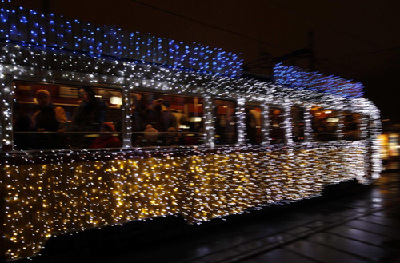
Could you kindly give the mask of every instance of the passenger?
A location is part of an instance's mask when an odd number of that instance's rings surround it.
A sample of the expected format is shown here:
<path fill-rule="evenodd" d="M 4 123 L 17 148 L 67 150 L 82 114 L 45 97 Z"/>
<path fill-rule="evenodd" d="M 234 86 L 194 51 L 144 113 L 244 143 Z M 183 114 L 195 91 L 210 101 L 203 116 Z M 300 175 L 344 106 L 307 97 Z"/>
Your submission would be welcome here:
<path fill-rule="evenodd" d="M 52 132 L 57 132 L 57 133 L 35 134 L 37 135 L 35 140 L 33 140 L 34 144 L 34 148 L 41 149 L 57 149 L 66 147 L 66 141 L 65 132 L 67 120 L 65 110 L 61 107 L 57 107 L 52 104 L 51 99 L 50 93 L 46 90 L 38 90 L 36 93 L 36 97 L 40 110 L 34 113 L 32 120 L 33 126 L 35 131 Z"/>
<path fill-rule="evenodd" d="M 111 133 L 115 132 L 115 129 L 112 123 L 108 122 L 103 122 L 101 126 L 100 131 L 101 132 L 100 136 L 95 139 L 91 145 L 90 148 L 98 149 L 101 148 L 120 148 L 122 145 L 121 141 Z"/>
<path fill-rule="evenodd" d="M 187 121 L 187 117 L 186 119 L 184 112 L 183 114 L 182 110 L 171 110 L 171 112 L 174 116 L 177 122 L 177 124 L 178 130 L 184 123 L 185 125 Z"/>
<path fill-rule="evenodd" d="M 147 143 L 149 146 L 154 145 L 156 145 L 158 138 L 158 130 L 157 130 L 150 124 L 149 123 L 146 127 L 146 130 L 144 132 L 144 137 L 147 141 Z"/>
<path fill-rule="evenodd" d="M 179 144 L 179 135 L 176 128 L 173 127 L 169 127 L 164 137 L 164 144 L 168 146 L 177 145 Z"/>
<path fill-rule="evenodd" d="M 102 123 L 106 120 L 106 112 L 107 108 L 105 102 L 102 101 L 95 97 L 95 92 L 89 87 L 84 87 L 81 91 L 82 97 L 82 101 L 80 105 L 75 109 L 72 120 L 73 129 L 77 131 L 99 131 Z"/>
<path fill-rule="evenodd" d="M 167 101 L 164 105 L 164 109 L 162 110 L 160 122 L 160 126 L 162 134 L 161 137 L 162 140 L 164 145 L 172 145 L 170 144 L 176 145 L 178 139 L 177 134 L 178 126 L 178 122 L 174 114 L 171 112 L 170 105 Z M 170 135 L 174 134 L 172 137 Z"/>
<path fill-rule="evenodd" d="M 34 113 L 33 118 L 33 125 L 37 130 L 48 131 L 54 131 L 65 132 L 66 124 L 67 120 L 65 110 L 61 107 L 56 107 L 52 104 L 51 99 L 50 93 L 46 90 L 38 90 L 36 93 L 36 97 L 40 110 Z"/>
<path fill-rule="evenodd" d="M 168 128 L 174 128 L 172 129 L 177 130 L 178 128 L 178 122 L 175 116 L 172 112 L 170 108 L 170 104 L 168 103 L 166 103 L 164 104 L 165 108 L 162 112 L 161 119 L 161 130 L 162 132 L 166 132 L 170 129 Z"/>
<path fill-rule="evenodd" d="M 153 101 L 152 105 L 146 110 L 146 123 L 151 125 L 154 129 L 158 130 L 162 130 L 162 117 L 163 103 L 163 99 L 159 98 L 159 99 Z"/>
<path fill-rule="evenodd" d="M 107 108 L 106 103 L 102 101 L 95 97 L 95 92 L 89 87 L 84 87 L 81 91 L 82 101 L 80 105 L 75 109 L 72 119 L 72 131 L 79 132 L 96 132 L 100 130 L 102 124 L 106 119 L 106 112 Z M 71 141 L 73 147 L 80 148 L 86 148 L 90 146 L 93 139 L 88 137 L 86 133 L 80 134 L 75 134 L 70 137 L 74 138 Z"/>

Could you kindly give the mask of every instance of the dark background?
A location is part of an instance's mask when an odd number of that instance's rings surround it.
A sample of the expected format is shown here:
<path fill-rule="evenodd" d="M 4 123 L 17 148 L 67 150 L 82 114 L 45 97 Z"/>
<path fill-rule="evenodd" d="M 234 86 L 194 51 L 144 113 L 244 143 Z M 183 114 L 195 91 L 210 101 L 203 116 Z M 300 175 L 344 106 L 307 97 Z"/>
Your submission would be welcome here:
<path fill-rule="evenodd" d="M 100 25 L 104 24 L 117 26 L 128 31 L 146 33 L 189 43 L 196 42 L 208 46 L 221 48 L 227 51 L 240 54 L 244 61 L 246 71 L 264 75 L 271 75 L 273 64 L 278 61 L 313 69 L 329 75 L 336 75 L 364 83 L 365 89 L 365 96 L 373 101 L 382 112 L 382 119 L 390 119 L 394 122 L 400 122 L 400 79 L 400 2 L 393 0 L 323 0 L 197 0 L 56 0 L 11 0 L 13 4 L 40 11 L 55 13 Z"/>

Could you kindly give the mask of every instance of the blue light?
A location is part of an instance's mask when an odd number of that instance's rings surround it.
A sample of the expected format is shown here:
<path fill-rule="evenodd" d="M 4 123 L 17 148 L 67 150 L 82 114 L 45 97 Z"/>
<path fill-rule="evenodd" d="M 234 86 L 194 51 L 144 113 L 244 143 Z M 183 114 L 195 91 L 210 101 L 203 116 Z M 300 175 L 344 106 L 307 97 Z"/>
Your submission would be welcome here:
<path fill-rule="evenodd" d="M 83 24 L 77 19 L 70 21 L 60 20 L 64 22 L 55 21 L 55 14 L 40 14 L 33 10 L 29 10 L 31 16 L 22 16 L 18 19 L 18 14 L 11 6 L 0 10 L 5 14 L 1 14 L 0 21 L 6 24 L 2 28 L 0 32 L 10 32 L 10 35 L 6 35 L 6 42 L 15 41 L 24 42 L 36 45 L 46 45 L 49 32 L 51 36 L 55 36 L 60 39 L 56 41 L 61 48 L 69 48 L 72 52 L 77 51 L 89 52 L 92 56 L 95 50 L 98 56 L 106 55 L 107 56 L 111 55 L 120 58 L 127 58 L 150 63 L 156 62 L 163 65 L 169 65 L 183 69 L 189 69 L 208 74 L 213 73 L 217 73 L 228 76 L 239 75 L 243 61 L 235 54 L 226 52 L 221 49 L 212 48 L 195 43 L 188 45 L 182 42 L 166 39 L 158 38 L 148 35 L 141 37 L 139 33 L 129 33 L 125 35 L 121 28 L 115 29 L 111 27 L 105 26 L 101 28 L 92 29 L 90 23 Z M 32 23 L 33 27 L 29 31 L 31 33 L 25 36 L 26 29 L 20 24 Z M 94 30 L 99 31 L 104 34 L 98 40 Z M 20 21 L 17 26 L 7 24 L 8 21 Z M 64 33 L 58 32 L 58 29 L 65 30 Z M 39 15 L 40 20 L 33 16 Z M 28 21 L 33 18 L 36 21 Z M 48 43 L 53 46 L 56 43 Z M 98 48 L 104 46 L 104 49 Z"/>
<path fill-rule="evenodd" d="M 325 76 L 318 72 L 312 72 L 301 69 L 297 67 L 284 65 L 281 62 L 274 67 L 274 76 L 275 80 L 278 84 L 285 85 L 295 89 L 306 89 L 323 93 L 327 93 L 336 95 L 347 98 L 359 98 L 363 96 L 363 86 L 361 83 L 349 81 L 333 75 L 329 76 Z"/>
<path fill-rule="evenodd" d="M 21 23 L 28 23 L 26 16 L 22 16 L 20 20 Z"/>

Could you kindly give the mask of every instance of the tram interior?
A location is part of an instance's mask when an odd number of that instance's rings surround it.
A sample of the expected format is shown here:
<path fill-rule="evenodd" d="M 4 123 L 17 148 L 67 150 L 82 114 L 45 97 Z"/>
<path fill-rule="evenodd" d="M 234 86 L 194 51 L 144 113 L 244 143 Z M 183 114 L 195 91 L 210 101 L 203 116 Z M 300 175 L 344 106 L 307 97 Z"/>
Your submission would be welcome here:
<path fill-rule="evenodd" d="M 93 91 L 93 101 L 87 101 L 87 87 L 55 84 L 26 82 L 19 81 L 14 83 L 13 123 L 15 148 L 23 150 L 50 149 L 122 148 L 123 134 L 124 129 L 130 135 L 131 147 L 195 145 L 200 145 L 205 142 L 203 108 L 203 99 L 199 96 L 188 96 L 139 90 L 132 91 L 128 98 L 130 102 L 130 111 L 127 115 L 131 122 L 131 129 L 125 126 L 126 121 L 123 117 L 123 100 L 121 90 L 114 88 L 98 86 L 90 87 L 89 93 Z M 246 144 L 259 145 L 264 141 L 268 139 L 270 144 L 285 144 L 284 109 L 274 106 L 269 106 L 267 119 L 263 115 L 262 103 L 250 102 L 245 105 L 245 124 Z M 311 110 L 311 120 L 313 137 L 315 141 L 329 141 L 338 140 L 339 121 L 343 122 L 343 140 L 361 140 L 360 124 L 362 116 L 357 113 L 327 109 L 315 105 Z M 215 145 L 232 145 L 238 142 L 237 104 L 234 100 L 214 99 L 215 128 Z M 305 109 L 300 106 L 293 106 L 290 111 L 290 116 L 292 128 L 292 138 L 294 142 L 301 142 L 305 140 Z M 40 106 L 37 97 L 38 91 L 46 91 L 50 96 L 51 108 L 50 113 Z M 64 126 L 60 129 L 48 129 L 46 125 L 39 127 L 36 119 L 40 111 L 45 122 L 57 121 Z M 265 138 L 261 129 L 268 119 L 269 138 Z M 61 120 L 51 112 L 56 112 L 55 108 L 61 108 L 65 118 Z"/>
<path fill-rule="evenodd" d="M 119 89 L 104 87 L 91 87 L 97 102 L 93 109 L 81 110 L 81 114 L 87 114 L 83 117 L 83 122 L 78 122 L 77 117 L 84 100 L 84 88 L 80 86 L 73 86 L 37 83 L 18 82 L 14 83 L 15 89 L 13 110 L 14 137 L 16 148 L 26 150 L 33 149 L 70 148 L 74 149 L 91 148 L 120 148 L 122 144 L 123 118 L 122 103 L 122 93 Z M 132 126 L 132 146 L 195 145 L 202 144 L 204 140 L 203 131 L 203 113 L 202 98 L 141 91 L 136 91 L 129 96 L 131 108 L 128 116 L 131 118 Z M 60 107 L 64 110 L 66 119 L 64 131 L 43 129 L 38 128 L 35 122 L 35 114 L 40 111 L 45 111 L 39 106 L 36 93 L 40 90 L 45 90 L 49 92 L 53 108 Z M 114 136 L 120 143 L 98 147 L 93 146 L 97 138 Z M 53 140 L 64 141 L 60 144 L 48 143 Z M 107 123 L 107 129 L 103 129 L 102 123 Z M 43 143 L 38 145 L 37 141 Z M 91 125 L 95 123 L 99 125 Z"/>

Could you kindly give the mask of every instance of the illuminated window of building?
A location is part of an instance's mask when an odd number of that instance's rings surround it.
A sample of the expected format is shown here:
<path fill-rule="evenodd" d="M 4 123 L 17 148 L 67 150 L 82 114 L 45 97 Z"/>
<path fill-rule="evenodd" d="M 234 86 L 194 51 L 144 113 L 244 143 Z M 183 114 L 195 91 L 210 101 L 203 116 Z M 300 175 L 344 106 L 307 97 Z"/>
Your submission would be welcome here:
<path fill-rule="evenodd" d="M 121 109 L 122 101 L 121 91 L 117 89 L 98 87 L 89 87 L 27 82 L 14 82 L 15 91 L 13 109 L 14 142 L 16 149 L 30 150 L 39 149 L 71 149 L 106 148 L 121 148 L 121 129 L 122 113 Z"/>
<path fill-rule="evenodd" d="M 237 124 L 236 115 L 236 102 L 228 100 L 220 100 L 218 99 L 214 101 L 215 105 L 214 113 L 215 115 L 215 143 L 218 145 L 231 144 L 235 144 L 238 140 Z"/>
<path fill-rule="evenodd" d="M 201 97 L 175 95 L 141 91 L 136 91 L 130 94 L 131 103 L 132 137 L 132 146 L 156 146 L 195 145 L 204 144 L 203 102 Z"/>

